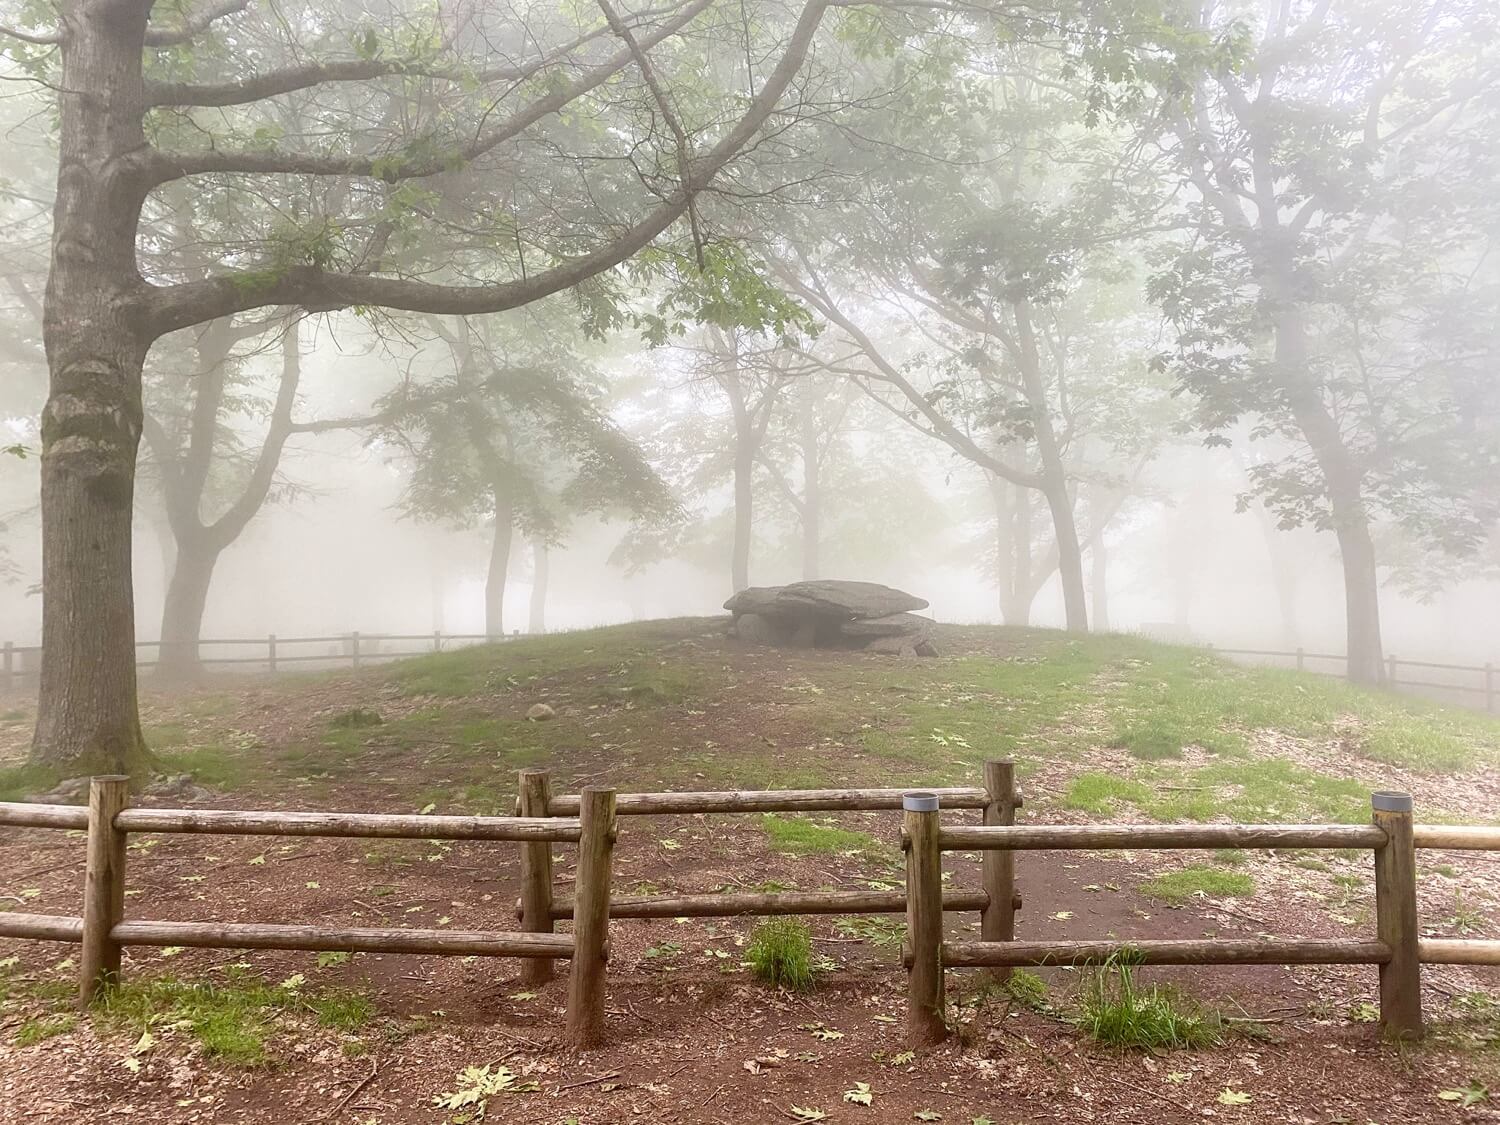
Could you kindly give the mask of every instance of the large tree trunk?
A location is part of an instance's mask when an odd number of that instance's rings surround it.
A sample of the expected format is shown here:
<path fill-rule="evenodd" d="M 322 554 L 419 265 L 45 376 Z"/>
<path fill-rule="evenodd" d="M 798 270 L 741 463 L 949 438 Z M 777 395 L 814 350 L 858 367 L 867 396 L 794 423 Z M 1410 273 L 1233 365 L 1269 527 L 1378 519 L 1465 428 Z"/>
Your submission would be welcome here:
<path fill-rule="evenodd" d="M 192 682 L 201 673 L 200 652 L 202 621 L 215 567 L 220 551 L 204 535 L 186 538 L 178 542 L 176 561 L 166 592 L 162 614 L 159 677 L 172 683 Z"/>
<path fill-rule="evenodd" d="M 65 5 L 61 74 L 58 81 L 60 156 L 51 261 L 43 326 L 50 378 L 49 397 L 42 414 L 41 503 L 44 581 L 43 652 L 32 760 L 74 771 L 140 770 L 146 760 L 137 707 L 131 544 L 135 466 L 142 427 L 141 375 L 148 341 L 141 323 L 134 237 L 145 185 L 132 158 L 146 147 L 142 127 L 142 43 L 148 4 L 101 0 Z"/>
<path fill-rule="evenodd" d="M 819 437 L 810 380 L 801 397 L 799 440 L 803 472 L 802 502 L 800 508 L 802 532 L 802 577 L 805 581 L 820 578 L 821 493 Z"/>
<path fill-rule="evenodd" d="M 1042 490 L 1052 518 L 1065 611 L 1065 623 L 1068 631 L 1088 632 L 1088 611 L 1082 557 L 1072 498 L 1067 486 L 1067 475 L 1061 449 L 1052 423 L 1051 410 L 1041 370 L 1041 362 L 1031 318 L 1030 302 L 1019 300 L 1013 303 L 1023 387 L 1030 407 L 1041 466 Z"/>
<path fill-rule="evenodd" d="M 1347 651 L 1347 676 L 1352 681 L 1371 684 L 1382 684 L 1386 678 L 1380 620 L 1377 563 L 1369 526 L 1362 504 L 1356 500 L 1334 497 L 1334 516 L 1345 583 Z"/>
<path fill-rule="evenodd" d="M 549 578 L 549 554 L 546 542 L 539 537 L 533 540 L 533 578 L 530 597 L 529 609 L 528 632 L 532 634 L 540 634 L 545 632 L 545 610 Z"/>
<path fill-rule="evenodd" d="M 513 507 L 500 486 L 495 487 L 495 515 L 491 548 L 485 589 L 486 635 L 492 639 L 504 637 L 504 597 L 513 538 Z"/>

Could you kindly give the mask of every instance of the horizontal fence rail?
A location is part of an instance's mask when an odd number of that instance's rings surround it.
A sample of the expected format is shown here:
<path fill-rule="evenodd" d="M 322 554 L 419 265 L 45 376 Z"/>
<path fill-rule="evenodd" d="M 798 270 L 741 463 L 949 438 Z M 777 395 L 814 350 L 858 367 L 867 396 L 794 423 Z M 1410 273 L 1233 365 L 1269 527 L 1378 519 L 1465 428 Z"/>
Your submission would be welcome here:
<path fill-rule="evenodd" d="M 617 815 L 670 815 L 744 812 L 854 811 L 893 811 L 902 808 L 902 799 L 909 789 L 888 788 L 884 789 L 729 791 L 695 792 L 622 793 L 617 796 Z M 990 794 L 983 788 L 950 788 L 934 790 L 948 809 L 984 809 L 990 802 Z M 556 795 L 548 803 L 549 812 L 558 815 L 575 815 L 579 806 L 578 795 Z"/>
<path fill-rule="evenodd" d="M 125 832 L 302 836 L 341 838 L 389 838 L 527 842 L 532 841 L 579 842 L 583 828 L 579 819 L 391 814 L 284 812 L 256 812 L 133 808 L 122 811 L 115 819 L 115 827 Z"/>
<path fill-rule="evenodd" d="M 1383 964 L 1391 961 L 1391 949 L 1383 943 L 1340 940 L 1254 940 L 1232 939 L 1192 940 L 1156 940 L 1125 941 L 1085 941 L 945 942 L 942 948 L 943 966 L 999 967 L 1080 965 L 1122 961 L 1133 964 L 1214 965 Z"/>
<path fill-rule="evenodd" d="M 941 830 L 937 845 L 941 851 L 1028 850 L 1201 849 L 1236 848 L 1333 849 L 1383 847 L 1387 835 L 1377 826 L 1339 825 L 1137 824 L 1112 826 L 1048 825 L 1001 827 L 952 827 Z"/>

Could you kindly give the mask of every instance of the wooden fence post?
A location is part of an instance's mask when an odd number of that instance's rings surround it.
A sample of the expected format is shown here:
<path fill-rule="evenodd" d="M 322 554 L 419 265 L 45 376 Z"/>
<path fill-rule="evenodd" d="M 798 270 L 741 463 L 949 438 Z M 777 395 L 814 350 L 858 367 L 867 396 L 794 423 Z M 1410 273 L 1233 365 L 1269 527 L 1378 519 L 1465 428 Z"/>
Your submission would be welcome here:
<path fill-rule="evenodd" d="M 273 633 L 268 635 L 267 641 L 268 651 L 268 672 L 274 675 L 277 671 L 277 636 Z"/>
<path fill-rule="evenodd" d="M 1422 1033 L 1416 867 L 1411 796 L 1403 793 L 1377 792 L 1372 795 L 1373 821 L 1387 834 L 1386 844 L 1375 851 L 1377 938 L 1391 950 L 1391 960 L 1379 967 L 1380 1018 L 1384 1035 L 1394 1038 L 1416 1038 Z"/>
<path fill-rule="evenodd" d="M 1494 689 L 1493 668 L 1492 664 L 1486 663 L 1483 670 L 1484 674 L 1484 686 L 1485 708 L 1488 713 L 1493 713 L 1495 709 L 1494 705 L 1495 695 Z"/>
<path fill-rule="evenodd" d="M 554 933 L 552 913 L 553 864 L 552 847 L 550 841 L 536 841 L 521 845 L 522 894 L 521 899 L 521 927 L 526 933 Z M 524 769 L 519 772 L 518 789 L 520 800 L 519 814 L 524 817 L 548 817 L 551 792 L 551 772 L 545 769 Z M 543 984 L 554 978 L 555 961 L 545 958 L 529 958 L 523 962 L 522 979 L 527 984 Z"/>
<path fill-rule="evenodd" d="M 360 633 L 356 631 L 351 633 L 350 644 L 351 666 L 354 671 L 360 669 Z"/>
<path fill-rule="evenodd" d="M 3 647 L 3 669 L 0 673 L 0 689 L 8 692 L 13 688 L 14 680 L 14 646 L 12 641 L 5 641 Z"/>
<path fill-rule="evenodd" d="M 907 921 L 910 961 L 908 972 L 908 1032 L 913 1045 L 924 1046 L 940 1043 L 946 1036 L 944 980 L 941 958 L 943 927 L 941 868 L 939 798 L 933 793 L 913 792 L 903 797 L 904 832 L 906 848 L 906 875 Z"/>
<path fill-rule="evenodd" d="M 604 1018 L 605 971 L 608 954 L 609 903 L 611 888 L 612 856 L 615 833 L 615 790 L 606 787 L 588 786 L 582 790 L 580 814 L 582 827 L 574 894 L 574 953 L 570 972 L 566 1035 L 573 1048 L 593 1046 L 601 1038 Z"/>
<path fill-rule="evenodd" d="M 440 630 L 434 630 L 433 635 L 433 652 L 438 653 L 442 651 L 442 635 Z"/>
<path fill-rule="evenodd" d="M 981 939 L 986 942 L 1014 941 L 1015 935 L 1015 853 L 1010 850 L 989 849 L 982 853 L 982 885 L 990 898 L 981 918 Z M 983 824 L 989 826 L 1015 824 L 1015 811 L 1020 803 L 1014 788 L 1014 762 L 1006 761 L 987 761 L 984 766 L 984 779 L 989 801 L 983 812 Z M 1011 967 L 995 967 L 990 970 L 991 978 L 1000 983 L 1007 981 L 1012 973 Z"/>
<path fill-rule="evenodd" d="M 1296 650 L 1295 654 L 1296 660 L 1296 669 L 1300 671 L 1304 670 L 1305 664 L 1305 653 L 1303 648 L 1299 646 Z"/>
<path fill-rule="evenodd" d="M 91 778 L 89 796 L 82 939 L 80 957 L 78 1002 L 80 1007 L 88 1006 L 101 984 L 118 977 L 121 957 L 120 946 L 109 938 L 113 927 L 123 919 L 125 880 L 126 834 L 114 827 L 115 816 L 129 804 L 129 777 L 121 775 L 108 775 Z"/>
<path fill-rule="evenodd" d="M 1387 686 L 1393 689 L 1397 687 L 1397 657 L 1393 654 L 1388 657 L 1387 680 Z"/>

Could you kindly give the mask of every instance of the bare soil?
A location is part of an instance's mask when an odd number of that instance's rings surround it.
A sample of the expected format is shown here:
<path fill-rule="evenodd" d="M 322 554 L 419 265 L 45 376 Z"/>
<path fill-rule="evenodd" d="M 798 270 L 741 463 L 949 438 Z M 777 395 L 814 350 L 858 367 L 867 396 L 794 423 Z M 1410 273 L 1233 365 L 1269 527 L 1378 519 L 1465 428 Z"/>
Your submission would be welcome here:
<path fill-rule="evenodd" d="M 14 954 L 12 996 L 0 1010 L 0 1121 L 305 1122 L 436 1125 L 453 1115 L 433 1104 L 465 1066 L 506 1066 L 536 1089 L 490 1097 L 487 1119 L 553 1125 L 633 1122 L 730 1123 L 802 1120 L 795 1107 L 824 1112 L 829 1122 L 1172 1122 L 1383 1123 L 1500 1120 L 1490 1103 L 1466 1107 L 1437 1095 L 1481 1081 L 1500 1086 L 1500 1052 L 1477 1050 L 1443 1028 L 1420 1047 L 1384 1046 L 1366 1017 L 1375 995 L 1375 970 L 1358 967 L 1163 969 L 1140 972 L 1242 1022 L 1223 1047 L 1156 1054 L 1110 1050 L 1090 1042 L 1070 1020 L 1080 973 L 1047 969 L 1048 1010 L 1034 1011 L 985 986 L 979 971 L 949 972 L 956 1032 L 944 1046 L 905 1056 L 904 978 L 896 948 L 829 918 L 810 920 L 826 968 L 812 992 L 787 995 L 755 981 L 741 964 L 753 919 L 618 921 L 612 927 L 607 1046 L 578 1056 L 560 1047 L 567 972 L 539 990 L 522 986 L 515 961 L 367 955 L 319 968 L 313 954 L 127 950 L 124 976 L 219 980 L 240 963 L 273 984 L 301 973 L 310 992 L 345 985 L 373 998 L 375 1019 L 349 1034 L 319 1026 L 310 1011 L 279 1015 L 269 1064 L 245 1069 L 206 1057 L 189 1028 L 163 1026 L 137 1055 L 136 1033 L 89 1020 L 32 1046 L 17 1046 L 14 1033 L 42 1008 L 24 990 L 40 982 L 72 980 L 68 946 L 0 941 L 0 961 Z M 510 845 L 167 836 L 133 838 L 127 913 L 136 918 L 512 929 L 518 886 L 517 850 Z M 1370 930 L 1368 859 L 1329 857 L 1327 871 L 1295 866 L 1297 857 L 1249 854 L 1253 896 L 1169 905 L 1141 893 L 1137 884 L 1183 860 L 1127 853 L 1021 854 L 1021 937 L 1348 936 Z M 876 848 L 795 856 L 772 851 L 758 816 L 623 819 L 615 872 L 616 893 L 752 889 L 772 882 L 806 889 L 898 884 L 895 814 L 844 814 L 826 821 L 872 835 Z M 785 697 L 786 659 L 726 647 L 712 657 L 734 662 L 737 692 L 710 709 L 685 705 L 671 717 L 686 735 L 711 725 L 719 742 L 757 738 L 806 743 L 807 764 L 839 777 L 841 748 L 813 741 L 776 707 Z M 274 747 L 335 707 L 400 705 L 376 677 L 332 677 L 294 689 L 254 682 L 234 688 L 225 721 Z M 82 878 L 82 839 L 56 831 L 0 830 L 0 894 L 11 909 L 78 913 Z M 382 778 L 342 778 L 308 793 L 218 795 L 206 805 L 370 809 L 394 806 L 390 762 L 381 761 Z M 1430 968 L 1424 972 L 1427 1010 L 1441 1021 L 1455 1014 L 1454 1000 L 1482 991 L 1500 1000 L 1500 971 Z M 568 773 L 627 784 L 618 755 L 585 742 Z M 1465 886 L 1495 888 L 1496 864 L 1467 856 L 1429 858 L 1465 865 Z M 1063 819 L 1045 800 L 1058 779 L 1044 769 L 1033 780 L 1027 816 Z M 1422 884 L 1427 917 L 1452 907 L 1453 888 L 1436 875 Z M 971 856 L 948 857 L 952 886 L 975 886 L 978 867 Z M 573 877 L 571 850 L 558 847 L 559 894 Z M 843 1100 L 862 1081 L 874 1096 L 868 1107 Z M 977 930 L 977 916 L 951 914 L 953 933 Z M 1486 907 L 1470 923 L 1494 935 L 1495 911 Z M 538 696 L 566 703 L 571 688 L 560 681 Z"/>

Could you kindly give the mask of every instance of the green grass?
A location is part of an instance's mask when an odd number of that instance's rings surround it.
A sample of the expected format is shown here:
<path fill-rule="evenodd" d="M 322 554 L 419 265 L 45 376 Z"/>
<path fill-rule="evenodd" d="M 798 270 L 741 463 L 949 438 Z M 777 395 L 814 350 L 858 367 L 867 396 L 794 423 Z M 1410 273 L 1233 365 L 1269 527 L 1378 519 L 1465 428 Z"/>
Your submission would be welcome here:
<path fill-rule="evenodd" d="M 1150 800 L 1151 792 L 1143 783 L 1123 778 L 1112 773 L 1087 772 L 1072 778 L 1061 802 L 1064 808 L 1100 815 L 1112 814 L 1123 801 L 1140 805 Z"/>
<path fill-rule="evenodd" d="M 1253 896 L 1255 889 L 1254 879 L 1249 875 L 1241 872 L 1232 872 L 1205 866 L 1195 866 L 1160 874 L 1139 884 L 1138 890 L 1147 896 L 1169 902 L 1180 902 L 1199 894 L 1214 898 L 1236 898 Z"/>
<path fill-rule="evenodd" d="M 1223 1041 L 1221 1018 L 1169 989 L 1158 986 L 1143 989 L 1137 982 L 1128 958 L 1113 959 L 1092 972 L 1086 980 L 1080 999 L 1079 1025 L 1096 1040 L 1109 1046 L 1150 1051 L 1214 1046 Z"/>
<path fill-rule="evenodd" d="M 772 850 L 800 855 L 813 854 L 832 854 L 854 851 L 875 853 L 890 847 L 867 833 L 819 823 L 799 817 L 765 814 L 762 819 L 762 826 Z"/>
<path fill-rule="evenodd" d="M 71 1014 L 27 1017 L 18 1028 L 14 1036 L 14 1041 L 17 1046 L 24 1047 L 35 1045 L 53 1037 L 73 1030 L 77 1022 L 76 1016 Z"/>
<path fill-rule="evenodd" d="M 795 991 L 806 991 L 814 985 L 814 974 L 811 932 L 806 923 L 797 918 L 778 918 L 759 923 L 752 932 L 746 950 L 746 960 L 756 977 L 773 985 Z"/>
<path fill-rule="evenodd" d="M 1002 986 L 1012 1000 L 1024 1007 L 1037 1011 L 1043 1011 L 1049 1007 L 1049 995 L 1046 983 L 1036 972 L 1023 968 L 1016 968 Z"/>
<path fill-rule="evenodd" d="M 309 1007 L 322 1024 L 348 1031 L 363 1025 L 373 1014 L 368 999 L 350 991 L 336 990 L 304 994 L 295 980 L 277 986 L 235 975 L 226 983 L 181 980 L 170 977 L 125 981 L 102 991 L 95 1007 L 101 1024 L 123 1028 L 135 1035 L 158 1026 L 171 1025 L 187 1029 L 200 1044 L 205 1054 L 239 1066 L 257 1066 L 268 1062 L 268 1044 L 276 1035 L 279 1016 Z"/>
<path fill-rule="evenodd" d="M 52 767 L 25 763 L 13 766 L 0 767 L 0 800 L 14 802 L 23 800 L 29 795 L 49 790 L 70 774 Z"/>

